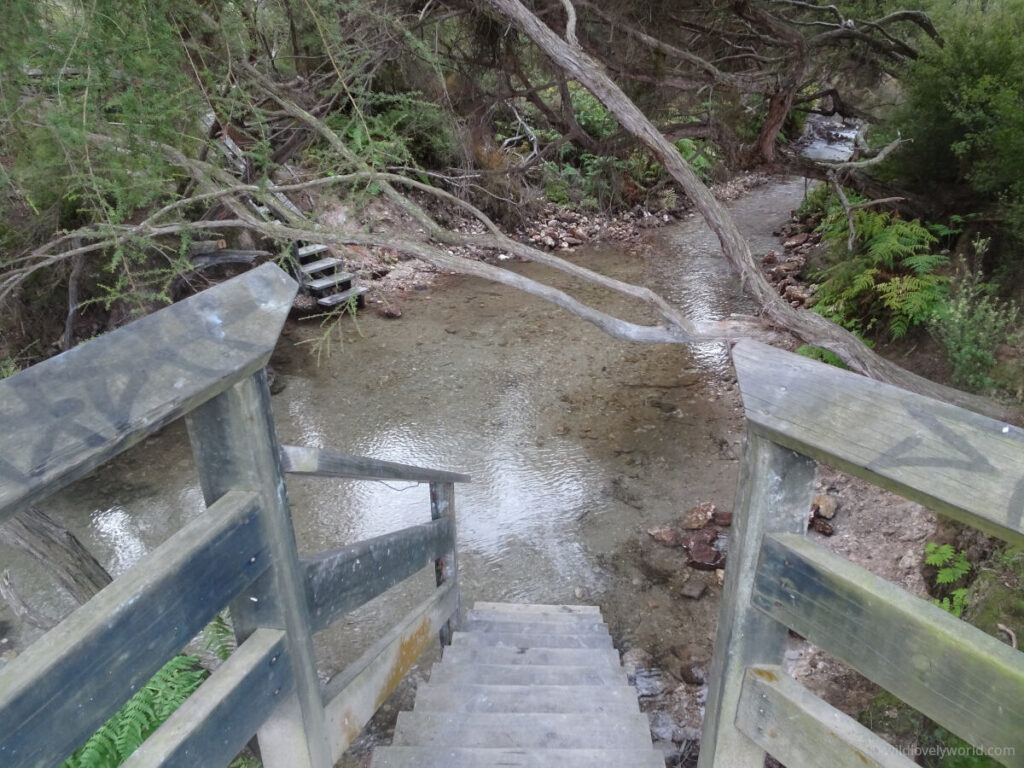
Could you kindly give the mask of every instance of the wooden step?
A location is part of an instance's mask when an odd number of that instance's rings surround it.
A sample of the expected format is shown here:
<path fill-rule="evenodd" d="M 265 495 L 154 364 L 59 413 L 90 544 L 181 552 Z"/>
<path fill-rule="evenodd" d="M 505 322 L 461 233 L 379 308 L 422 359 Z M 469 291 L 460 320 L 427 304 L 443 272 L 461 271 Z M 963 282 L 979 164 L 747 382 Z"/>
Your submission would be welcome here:
<path fill-rule="evenodd" d="M 306 287 L 315 291 L 320 291 L 344 283 L 348 283 L 354 278 L 353 274 L 341 271 L 336 273 L 312 280 L 305 283 Z"/>
<path fill-rule="evenodd" d="M 450 646 L 444 650 L 441 663 L 450 665 L 477 664 L 561 666 L 588 666 L 620 668 L 620 660 L 617 652 L 613 649 L 516 648 L 459 646 Z"/>
<path fill-rule="evenodd" d="M 613 648 L 611 636 L 593 633 L 579 634 L 552 633 L 547 635 L 538 633 L 522 634 L 491 632 L 456 632 L 453 636 L 453 646 L 529 648 L 574 648 L 578 649 Z"/>
<path fill-rule="evenodd" d="M 497 611 L 507 613 L 528 614 L 531 618 L 538 615 L 573 615 L 586 614 L 599 621 L 601 620 L 600 610 L 597 606 L 585 605 L 559 605 L 537 604 L 501 603 L 478 601 L 474 603 L 474 610 L 487 611 Z"/>
<path fill-rule="evenodd" d="M 302 259 L 329 250 L 329 246 L 322 244 L 308 244 L 310 245 L 303 246 L 297 249 L 296 253 L 298 258 Z"/>
<path fill-rule="evenodd" d="M 590 633 L 600 635 L 608 635 L 608 628 L 603 622 L 589 621 L 532 622 L 524 621 L 471 619 L 464 621 L 459 625 L 459 629 L 468 632 L 494 632 L 506 634 L 542 634 L 546 635 L 557 634 L 583 634 Z"/>
<path fill-rule="evenodd" d="M 466 613 L 466 621 L 493 621 L 543 623 L 547 624 L 592 625 L 601 621 L 600 615 L 553 613 L 549 614 L 539 613 L 531 615 L 525 615 L 521 613 L 507 612 L 485 609 L 473 608 Z"/>
<path fill-rule="evenodd" d="M 502 749 L 452 747 L 394 747 L 375 748 L 371 768 L 611 768 L 665 768 L 664 755 L 651 749 Z"/>
<path fill-rule="evenodd" d="M 594 667 L 588 666 L 547 666 L 480 664 L 450 665 L 439 663 L 432 666 L 430 682 L 506 685 L 621 685 L 627 683 L 624 669 L 607 666 Z"/>
<path fill-rule="evenodd" d="M 477 713 L 400 712 L 393 737 L 394 746 L 440 746 L 457 747 L 573 749 L 578 748 L 652 748 L 648 719 L 642 714 L 628 714 L 491 713 Z"/>
<path fill-rule="evenodd" d="M 536 685 L 530 686 L 441 683 L 430 682 L 419 685 L 416 692 L 414 711 L 475 712 L 543 712 L 578 713 L 593 712 L 602 713 L 621 712 L 638 715 L 639 711 L 636 688 L 626 685 L 580 686 L 572 685 Z"/>
<path fill-rule="evenodd" d="M 365 286 L 353 286 L 347 290 L 321 297 L 317 299 L 318 305 L 326 307 L 333 307 L 353 299 L 357 299 L 368 290 Z"/>
<path fill-rule="evenodd" d="M 315 261 L 302 264 L 300 268 L 306 275 L 311 276 L 315 273 L 329 268 L 339 266 L 344 262 L 334 257 L 329 256 Z"/>

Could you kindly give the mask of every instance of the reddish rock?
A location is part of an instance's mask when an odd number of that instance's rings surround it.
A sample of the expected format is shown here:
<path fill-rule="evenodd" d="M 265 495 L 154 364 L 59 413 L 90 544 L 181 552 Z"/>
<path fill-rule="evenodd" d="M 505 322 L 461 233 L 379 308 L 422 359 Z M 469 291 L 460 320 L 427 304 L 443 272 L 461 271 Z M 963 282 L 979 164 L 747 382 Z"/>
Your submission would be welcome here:
<path fill-rule="evenodd" d="M 715 505 L 709 501 L 704 501 L 686 511 L 681 519 L 681 524 L 684 529 L 693 530 L 703 528 L 711 519 L 716 510 Z"/>
<path fill-rule="evenodd" d="M 810 236 L 808 232 L 802 232 L 785 241 L 784 246 L 787 249 L 795 248 L 807 242 Z"/>
<path fill-rule="evenodd" d="M 386 304 L 377 309 L 379 316 L 389 319 L 397 319 L 402 317 L 402 311 L 397 305 L 391 304 Z"/>
<path fill-rule="evenodd" d="M 694 541 L 688 552 L 687 565 L 695 569 L 700 570 L 712 571 L 724 567 L 726 558 L 724 553 L 715 548 L 713 545 L 703 540 Z"/>
<path fill-rule="evenodd" d="M 832 536 L 834 533 L 834 527 L 826 520 L 819 517 L 814 517 L 811 521 L 810 528 L 825 536 Z"/>
<path fill-rule="evenodd" d="M 711 520 L 716 526 L 727 527 L 731 526 L 733 515 L 733 513 L 725 510 L 715 510 Z"/>
<path fill-rule="evenodd" d="M 647 532 L 657 543 L 667 547 L 681 547 L 686 543 L 682 532 L 674 526 L 670 525 L 662 525 L 650 528 Z"/>
<path fill-rule="evenodd" d="M 761 260 L 763 264 L 769 265 L 776 264 L 778 259 L 775 252 L 768 252 L 763 255 Z"/>

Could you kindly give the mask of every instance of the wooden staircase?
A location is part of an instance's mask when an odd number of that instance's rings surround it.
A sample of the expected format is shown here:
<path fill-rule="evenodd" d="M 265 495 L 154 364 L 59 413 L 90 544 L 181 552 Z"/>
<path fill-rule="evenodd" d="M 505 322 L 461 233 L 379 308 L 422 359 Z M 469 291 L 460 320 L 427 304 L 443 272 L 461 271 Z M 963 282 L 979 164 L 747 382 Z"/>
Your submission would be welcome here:
<path fill-rule="evenodd" d="M 635 689 L 629 685 L 597 606 L 507 604 L 478 602 L 431 672 L 430 682 L 419 686 L 413 711 L 399 713 L 392 746 L 376 749 L 370 768 L 486 768 L 511 766 L 521 768 L 664 768 L 663 756 L 653 749 L 647 717 L 640 712 Z"/>

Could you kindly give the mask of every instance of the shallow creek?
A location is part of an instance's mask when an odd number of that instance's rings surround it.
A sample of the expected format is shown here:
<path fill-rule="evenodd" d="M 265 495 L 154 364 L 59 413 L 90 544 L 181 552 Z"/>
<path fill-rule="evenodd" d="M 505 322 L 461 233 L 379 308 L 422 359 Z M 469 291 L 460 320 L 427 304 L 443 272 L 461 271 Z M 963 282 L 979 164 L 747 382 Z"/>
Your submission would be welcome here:
<path fill-rule="evenodd" d="M 729 511 L 735 489 L 742 428 L 739 400 L 724 345 L 642 345 L 615 341 L 568 313 L 502 286 L 459 276 L 447 276 L 398 298 L 404 317 L 388 321 L 369 311 L 342 323 L 344 340 L 318 362 L 307 343 L 321 333 L 315 323 L 289 323 L 272 362 L 287 387 L 272 399 L 281 442 L 333 447 L 344 452 L 469 473 L 474 482 L 456 488 L 463 606 L 476 600 L 599 603 L 621 652 L 639 646 L 652 654 L 654 666 L 668 668 L 671 658 L 709 658 L 719 589 L 714 573 L 688 572 L 677 550 L 656 551 L 645 531 L 706 499 Z M 184 427 L 179 422 L 48 502 L 47 510 L 75 531 L 116 576 L 203 510 Z M 694 215 L 679 224 L 653 231 L 645 247 L 626 250 L 614 244 L 583 248 L 571 258 L 593 269 L 654 288 L 699 321 L 752 311 L 704 223 Z M 408 484 L 290 479 L 288 486 L 300 548 L 304 553 L 338 546 L 429 519 L 427 488 Z M 425 572 L 408 585 L 344 618 L 317 640 L 323 674 L 339 671 L 426 593 L 433 574 Z M 805 193 L 804 180 L 782 180 L 757 188 L 728 206 L 757 254 L 778 247 L 772 234 Z M 71 604 L 19 554 L 0 548 L 0 561 L 13 570 L 15 582 L 42 612 L 59 617 Z M 514 269 L 565 287 L 583 300 L 649 323 L 655 318 L 629 301 L 564 279 L 526 263 Z M 708 584 L 704 598 L 686 601 L 677 591 L 688 577 Z M 31 639 L 10 627 L 1 652 Z"/>

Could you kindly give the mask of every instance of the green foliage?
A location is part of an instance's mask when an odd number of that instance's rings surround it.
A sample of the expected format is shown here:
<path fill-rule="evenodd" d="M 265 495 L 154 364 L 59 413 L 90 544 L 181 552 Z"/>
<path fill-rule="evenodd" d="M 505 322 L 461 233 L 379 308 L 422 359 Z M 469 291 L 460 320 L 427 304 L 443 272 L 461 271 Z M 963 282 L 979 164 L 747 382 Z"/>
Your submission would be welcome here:
<path fill-rule="evenodd" d="M 205 671 L 198 667 L 198 657 L 180 655 L 173 658 L 163 667 L 63 764 L 61 768 L 117 768 L 152 733 L 199 687 L 206 675 Z"/>
<path fill-rule="evenodd" d="M 927 751 L 935 754 L 939 760 L 925 763 L 931 765 L 935 768 L 1000 768 L 1001 763 L 989 756 L 982 750 L 976 748 L 940 726 L 936 726 L 930 738 L 931 743 Z"/>
<path fill-rule="evenodd" d="M 235 638 L 231 622 L 229 609 L 225 609 L 215 617 L 204 629 L 202 634 L 204 647 L 212 652 L 222 661 L 226 661 L 236 648 Z"/>
<path fill-rule="evenodd" d="M 971 566 L 964 552 L 955 550 L 950 544 L 939 545 L 935 542 L 928 542 L 925 547 L 925 563 L 938 569 L 935 578 L 936 585 L 949 585 L 960 581 L 970 573 Z M 933 601 L 939 607 L 957 617 L 961 617 L 968 604 L 968 588 L 963 588 L 952 589 L 949 595 Z"/>
<path fill-rule="evenodd" d="M 861 209 L 854 210 L 855 239 L 853 252 L 845 251 L 850 229 L 847 218 L 838 200 L 826 204 L 826 215 L 819 229 L 823 234 L 823 240 L 833 244 L 833 256 L 838 261 L 816 276 L 822 281 L 817 291 L 814 311 L 862 335 L 884 327 L 892 338 L 901 338 L 913 327 L 927 323 L 947 300 L 949 279 L 937 271 L 948 264 L 948 258 L 931 250 L 938 239 L 917 220 L 905 221 L 892 213 Z"/>
<path fill-rule="evenodd" d="M 1015 304 L 1001 301 L 994 296 L 996 286 L 983 281 L 978 272 L 965 272 L 954 286 L 952 298 L 938 310 L 929 323 L 929 329 L 944 349 L 951 368 L 953 384 L 977 391 L 990 390 L 994 384 L 991 373 L 996 364 L 995 349 L 1008 338 L 1015 328 L 1019 312 Z"/>
<path fill-rule="evenodd" d="M 796 353 L 811 359 L 844 369 L 849 369 L 836 354 L 826 349 L 805 344 L 796 349 Z"/>
<path fill-rule="evenodd" d="M 568 84 L 569 91 L 576 120 L 585 131 L 593 138 L 597 140 L 608 138 L 617 132 L 619 128 L 618 123 L 614 117 L 591 92 L 574 81 Z"/>
<path fill-rule="evenodd" d="M 902 148 L 892 161 L 893 171 L 932 194 L 937 187 L 967 185 L 981 201 L 1001 208 L 1008 226 L 1019 239 L 1024 239 L 1024 110 L 1020 109 L 1024 94 L 1024 0 L 994 0 L 990 3 L 949 5 L 945 19 L 941 14 L 943 6 L 937 8 L 944 46 L 924 45 L 921 56 L 908 64 L 902 78 L 907 100 L 894 116 L 894 125 L 913 142 Z"/>

